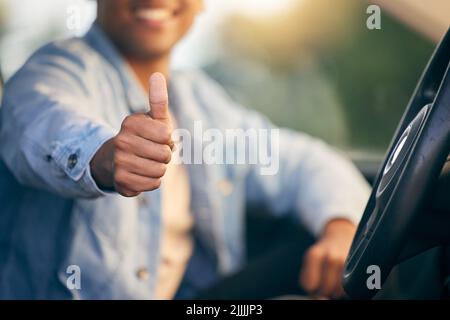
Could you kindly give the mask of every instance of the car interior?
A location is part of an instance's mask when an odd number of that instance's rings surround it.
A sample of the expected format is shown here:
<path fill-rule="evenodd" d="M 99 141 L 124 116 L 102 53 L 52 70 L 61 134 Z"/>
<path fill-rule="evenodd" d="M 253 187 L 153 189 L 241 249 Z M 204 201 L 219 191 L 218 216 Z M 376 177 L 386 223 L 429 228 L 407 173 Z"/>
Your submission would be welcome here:
<path fill-rule="evenodd" d="M 450 227 L 450 183 L 449 179 L 450 157 L 450 30 L 448 30 L 435 49 L 421 76 L 395 132 L 385 157 L 383 161 L 355 162 L 368 181 L 372 183 L 373 191 L 360 224 L 347 260 L 343 276 L 345 289 L 350 298 L 359 299 L 445 299 L 449 297 L 450 267 L 449 233 Z M 249 248 L 253 248 L 250 243 L 264 243 L 269 246 L 272 240 L 264 241 L 264 235 L 280 236 L 271 225 L 275 222 L 270 220 L 264 228 L 260 222 L 258 231 L 249 230 L 248 235 L 255 238 L 249 242 Z M 369 288 L 366 281 L 369 275 L 370 266 L 377 266 L 381 269 L 382 289 Z M 248 217 L 256 216 L 256 212 L 250 212 Z M 289 229 L 289 223 L 285 222 L 285 230 Z M 259 225 L 248 222 L 249 226 Z"/>
<path fill-rule="evenodd" d="M 437 47 L 423 73 L 400 122 L 381 168 L 373 181 L 373 190 L 348 256 L 343 277 L 345 290 L 350 297 L 358 299 L 379 298 L 448 298 L 450 274 L 450 233 L 450 145 L 450 28 Z M 367 287 L 368 267 L 376 265 L 381 269 L 382 284 L 388 283 L 381 291 Z M 366 174 L 366 178 L 370 181 L 373 177 Z"/>

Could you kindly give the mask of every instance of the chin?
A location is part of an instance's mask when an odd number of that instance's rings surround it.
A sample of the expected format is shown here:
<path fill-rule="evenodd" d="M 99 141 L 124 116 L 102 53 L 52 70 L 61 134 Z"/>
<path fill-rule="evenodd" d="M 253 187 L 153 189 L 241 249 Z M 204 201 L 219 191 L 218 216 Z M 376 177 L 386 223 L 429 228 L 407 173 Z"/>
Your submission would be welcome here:
<path fill-rule="evenodd" d="M 176 42 L 174 41 L 167 41 L 167 39 L 163 39 L 159 40 L 157 39 L 155 40 L 139 41 L 135 43 L 135 50 L 133 50 L 143 58 L 151 58 L 170 55 L 170 53 Z"/>
<path fill-rule="evenodd" d="M 148 47 L 141 50 L 141 54 L 142 58 L 150 59 L 153 58 L 169 57 L 171 52 L 171 47 L 167 48 L 168 47 L 159 47 L 151 46 L 153 47 Z"/>
<path fill-rule="evenodd" d="M 129 58 L 133 57 L 137 59 L 150 59 L 163 56 L 168 56 L 175 45 L 177 41 L 173 39 L 170 35 L 160 35 L 148 37 L 150 36 L 140 36 L 130 37 L 120 36 L 115 39 L 116 44 L 119 48 L 119 50 Z M 133 34 L 132 32 L 127 34 Z"/>

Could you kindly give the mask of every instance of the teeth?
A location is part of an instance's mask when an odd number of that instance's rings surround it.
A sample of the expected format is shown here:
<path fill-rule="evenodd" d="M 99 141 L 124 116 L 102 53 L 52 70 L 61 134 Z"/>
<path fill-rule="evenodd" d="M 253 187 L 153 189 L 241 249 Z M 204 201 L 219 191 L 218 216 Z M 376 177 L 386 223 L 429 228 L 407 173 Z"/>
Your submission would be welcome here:
<path fill-rule="evenodd" d="M 136 12 L 136 16 L 139 18 L 149 20 L 154 20 L 161 21 L 170 18 L 171 14 L 169 10 L 161 8 L 154 8 L 150 9 L 138 9 Z"/>

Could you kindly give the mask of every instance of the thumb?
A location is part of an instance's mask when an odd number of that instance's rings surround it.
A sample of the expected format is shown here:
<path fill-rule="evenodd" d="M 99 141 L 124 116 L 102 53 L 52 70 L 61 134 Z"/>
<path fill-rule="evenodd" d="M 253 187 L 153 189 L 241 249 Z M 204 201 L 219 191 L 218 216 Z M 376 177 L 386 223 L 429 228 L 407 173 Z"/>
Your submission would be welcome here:
<path fill-rule="evenodd" d="M 150 110 L 149 115 L 155 120 L 160 120 L 164 122 L 169 123 L 170 119 L 169 120 L 168 99 L 167 86 L 165 78 L 163 74 L 156 72 L 151 75 L 149 80 L 150 90 L 149 94 Z"/>

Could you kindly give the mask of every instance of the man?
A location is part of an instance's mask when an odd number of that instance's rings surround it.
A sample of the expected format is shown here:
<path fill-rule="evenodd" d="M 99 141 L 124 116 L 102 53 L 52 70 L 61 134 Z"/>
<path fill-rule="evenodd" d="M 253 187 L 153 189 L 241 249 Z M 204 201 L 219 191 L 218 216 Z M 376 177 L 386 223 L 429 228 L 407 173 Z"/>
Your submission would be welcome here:
<path fill-rule="evenodd" d="M 297 266 L 298 284 L 310 295 L 325 297 L 343 297 L 340 274 L 369 191 L 367 184 L 351 164 L 322 143 L 305 135 L 281 129 L 277 141 L 266 141 L 279 150 L 279 171 L 272 175 L 261 175 L 261 164 L 244 165 L 193 164 L 170 160 L 177 154 L 170 134 L 175 127 L 194 132 L 194 123 L 223 132 L 228 129 L 274 130 L 274 126 L 260 115 L 235 105 L 218 85 L 201 72 L 179 73 L 169 71 L 170 53 L 175 44 L 183 37 L 202 8 L 202 0 L 147 1 L 131 0 L 98 0 L 98 19 L 85 37 L 55 42 L 38 50 L 6 85 L 0 116 L 0 154 L 5 166 L 1 167 L 2 204 L 7 203 L 0 216 L 1 252 L 0 294 L 4 298 L 167 299 L 196 297 L 209 288 L 219 285 L 223 277 L 245 269 L 244 212 L 246 205 L 261 204 L 278 216 L 292 212 L 318 239 L 310 248 L 290 252 L 291 256 L 301 258 L 302 264 Z M 278 281 L 277 275 L 260 275 L 273 281 Z M 168 82 L 169 102 L 165 78 Z"/>

